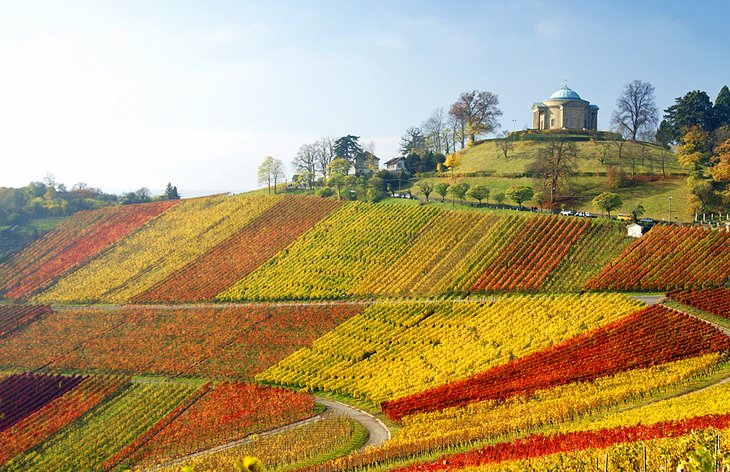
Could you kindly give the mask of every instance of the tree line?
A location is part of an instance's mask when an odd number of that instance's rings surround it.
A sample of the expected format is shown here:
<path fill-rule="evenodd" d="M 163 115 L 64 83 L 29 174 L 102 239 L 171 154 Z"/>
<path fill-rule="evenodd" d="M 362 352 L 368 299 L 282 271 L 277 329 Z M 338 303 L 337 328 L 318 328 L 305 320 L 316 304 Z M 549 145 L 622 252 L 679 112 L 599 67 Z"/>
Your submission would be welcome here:
<path fill-rule="evenodd" d="M 0 187 L 0 226 L 21 225 L 33 219 L 68 216 L 78 211 L 89 210 L 112 205 L 142 203 L 160 200 L 171 200 L 180 198 L 177 188 L 169 182 L 163 194 L 154 197 L 150 190 L 145 188 L 119 195 L 107 193 L 83 183 L 74 184 L 70 189 L 65 185 L 56 181 L 52 174 L 48 174 L 42 181 L 32 182 L 26 186 L 18 188 Z"/>
<path fill-rule="evenodd" d="M 713 104 L 705 91 L 693 90 L 675 100 L 675 104 L 667 108 L 657 135 L 662 141 L 675 146 L 680 163 L 688 172 L 687 184 L 690 190 L 688 203 L 692 211 L 696 214 L 708 212 L 726 212 L 730 206 L 730 91 L 727 86 L 723 86 Z"/>

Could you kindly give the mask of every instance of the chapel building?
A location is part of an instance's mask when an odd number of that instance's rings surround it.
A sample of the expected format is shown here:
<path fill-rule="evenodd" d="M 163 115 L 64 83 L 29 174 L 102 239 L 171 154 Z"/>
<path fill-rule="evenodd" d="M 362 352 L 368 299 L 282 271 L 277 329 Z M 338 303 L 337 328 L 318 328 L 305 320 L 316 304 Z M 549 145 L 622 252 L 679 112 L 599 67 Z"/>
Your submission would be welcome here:
<path fill-rule="evenodd" d="M 560 89 L 553 93 L 549 99 L 533 104 L 533 129 L 543 130 L 560 129 L 583 130 L 592 130 L 597 131 L 598 115 L 599 107 L 584 100 L 566 84 Z"/>

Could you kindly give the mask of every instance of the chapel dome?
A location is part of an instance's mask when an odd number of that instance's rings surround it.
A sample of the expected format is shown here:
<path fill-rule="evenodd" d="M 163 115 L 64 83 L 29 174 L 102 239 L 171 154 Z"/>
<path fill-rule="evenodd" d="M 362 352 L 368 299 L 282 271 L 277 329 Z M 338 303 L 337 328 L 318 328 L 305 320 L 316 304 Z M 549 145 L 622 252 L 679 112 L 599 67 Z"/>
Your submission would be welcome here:
<path fill-rule="evenodd" d="M 567 100 L 580 100 L 581 98 L 576 92 L 564 85 L 563 87 L 551 95 L 550 99 Z"/>

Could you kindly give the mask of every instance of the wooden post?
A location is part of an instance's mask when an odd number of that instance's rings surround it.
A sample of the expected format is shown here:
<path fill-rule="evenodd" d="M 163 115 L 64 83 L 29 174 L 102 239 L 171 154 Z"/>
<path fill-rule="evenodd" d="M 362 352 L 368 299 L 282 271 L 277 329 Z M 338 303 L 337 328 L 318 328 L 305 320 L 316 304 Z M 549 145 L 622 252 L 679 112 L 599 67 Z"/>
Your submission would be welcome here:
<path fill-rule="evenodd" d="M 608 452 L 606 452 L 605 459 L 605 472 L 608 472 L 609 462 L 609 456 Z"/>
<path fill-rule="evenodd" d="M 719 432 L 716 436 L 716 445 L 715 450 L 716 462 L 715 466 L 716 472 L 720 470 L 720 462 L 719 458 L 720 450 L 720 436 Z"/>
<path fill-rule="evenodd" d="M 647 464 L 646 451 L 646 447 L 644 444 L 643 449 L 643 472 L 647 472 Z"/>

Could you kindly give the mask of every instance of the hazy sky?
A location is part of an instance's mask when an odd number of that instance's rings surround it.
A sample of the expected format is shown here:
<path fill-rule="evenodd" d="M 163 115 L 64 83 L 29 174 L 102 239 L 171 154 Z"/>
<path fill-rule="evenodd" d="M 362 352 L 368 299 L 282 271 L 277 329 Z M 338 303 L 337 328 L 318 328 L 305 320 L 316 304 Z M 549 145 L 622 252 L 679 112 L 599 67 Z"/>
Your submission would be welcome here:
<path fill-rule="evenodd" d="M 691 89 L 705 90 L 713 101 L 723 84 L 730 84 L 730 37 L 726 31 L 730 1 L 442 1 L 165 1 L 147 0 L 73 1 L 0 0 L 0 186 L 23 186 L 50 173 L 69 187 L 78 181 L 113 192 L 147 187 L 160 190 L 171 180 L 185 197 L 213 191 L 240 191 L 255 188 L 257 166 L 268 154 L 290 163 L 299 146 L 325 136 L 360 135 L 362 143 L 374 142 L 376 154 L 386 159 L 396 156 L 399 138 L 408 127 L 420 125 L 438 106 L 447 109 L 463 91 L 478 89 L 497 93 L 503 111 L 502 128 L 531 126 L 531 103 L 547 98 L 567 80 L 570 87 L 599 107 L 599 128 L 605 129 L 622 86 L 635 78 L 650 81 L 656 88 L 657 104 L 662 110 Z"/>

